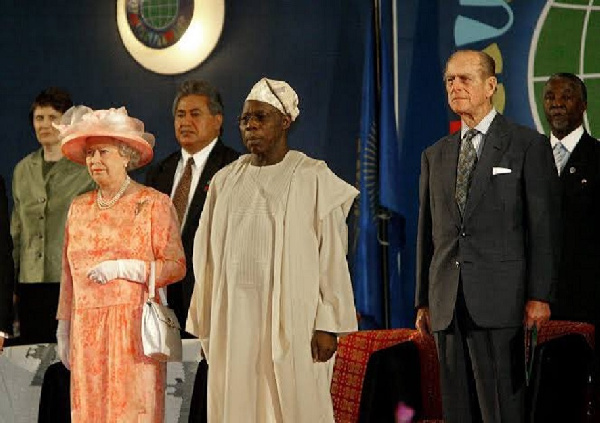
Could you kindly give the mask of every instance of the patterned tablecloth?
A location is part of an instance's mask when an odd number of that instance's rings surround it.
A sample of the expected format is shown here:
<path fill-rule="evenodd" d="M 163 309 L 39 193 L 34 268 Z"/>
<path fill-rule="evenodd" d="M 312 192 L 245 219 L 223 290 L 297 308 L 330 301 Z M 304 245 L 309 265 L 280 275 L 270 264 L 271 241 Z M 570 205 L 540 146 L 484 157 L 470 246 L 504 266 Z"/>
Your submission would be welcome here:
<path fill-rule="evenodd" d="M 57 361 L 55 344 L 39 344 L 35 345 L 8 347 L 0 357 L 0 423 L 33 423 L 37 422 L 39 400 L 44 373 L 49 365 Z M 183 363 L 167 363 L 166 411 L 165 422 L 187 422 L 193 385 L 198 363 L 198 358 L 200 347 L 199 341 L 185 339 L 183 343 Z"/>

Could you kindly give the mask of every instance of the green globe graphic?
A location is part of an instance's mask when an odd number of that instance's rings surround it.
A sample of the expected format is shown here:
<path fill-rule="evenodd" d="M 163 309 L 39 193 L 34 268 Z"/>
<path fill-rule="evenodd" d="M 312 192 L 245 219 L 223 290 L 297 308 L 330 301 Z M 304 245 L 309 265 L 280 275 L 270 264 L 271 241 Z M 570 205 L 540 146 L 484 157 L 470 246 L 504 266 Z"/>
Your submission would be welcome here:
<path fill-rule="evenodd" d="M 543 85 L 551 74 L 559 72 L 569 72 L 577 75 L 585 82 L 588 92 L 588 107 L 584 125 L 595 138 L 600 136 L 600 0 L 563 0 L 559 1 L 549 0 L 543 9 L 533 35 L 528 64 L 529 98 L 533 117 L 538 130 L 549 133 L 549 128 L 544 115 L 542 97 Z"/>
<path fill-rule="evenodd" d="M 164 29 L 171 25 L 175 20 L 178 14 L 178 7 L 179 3 L 178 0 L 142 0 L 141 5 L 141 14 L 147 25 L 156 30 Z"/>

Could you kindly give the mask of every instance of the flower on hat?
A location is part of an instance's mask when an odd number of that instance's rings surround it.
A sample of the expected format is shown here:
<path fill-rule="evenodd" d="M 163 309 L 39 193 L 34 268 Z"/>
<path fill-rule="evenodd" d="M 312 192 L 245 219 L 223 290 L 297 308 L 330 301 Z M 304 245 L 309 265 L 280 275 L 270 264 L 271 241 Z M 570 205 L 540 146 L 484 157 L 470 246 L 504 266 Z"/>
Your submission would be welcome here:
<path fill-rule="evenodd" d="M 85 155 L 86 141 L 88 137 L 103 136 L 113 138 L 127 145 L 137 151 L 140 155 L 140 161 L 136 166 L 140 167 L 152 161 L 155 139 L 153 135 L 144 131 L 144 123 L 138 119 L 129 116 L 125 107 L 115 108 L 104 110 L 95 110 L 83 105 L 73 107 L 66 111 L 59 124 L 53 124 L 59 131 L 59 138 L 62 142 L 62 152 L 68 159 L 81 164 L 85 164 Z"/>

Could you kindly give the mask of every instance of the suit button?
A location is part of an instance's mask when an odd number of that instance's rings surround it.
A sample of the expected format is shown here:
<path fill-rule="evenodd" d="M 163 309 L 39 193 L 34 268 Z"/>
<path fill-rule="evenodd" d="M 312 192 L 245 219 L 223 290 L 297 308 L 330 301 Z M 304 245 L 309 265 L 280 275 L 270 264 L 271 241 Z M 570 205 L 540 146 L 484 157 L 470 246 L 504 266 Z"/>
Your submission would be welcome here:
<path fill-rule="evenodd" d="M 460 262 L 459 261 L 455 261 L 455 267 L 458 268 L 460 267 Z"/>
<path fill-rule="evenodd" d="M 462 232 L 461 234 L 461 238 L 462 236 L 463 238 L 467 236 L 466 232 Z"/>

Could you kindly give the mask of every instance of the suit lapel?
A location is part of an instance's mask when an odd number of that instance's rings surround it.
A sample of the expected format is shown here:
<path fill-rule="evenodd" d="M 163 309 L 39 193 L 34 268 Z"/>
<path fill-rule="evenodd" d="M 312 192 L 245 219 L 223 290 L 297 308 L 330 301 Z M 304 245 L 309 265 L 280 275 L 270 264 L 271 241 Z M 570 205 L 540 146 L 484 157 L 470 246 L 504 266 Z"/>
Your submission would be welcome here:
<path fill-rule="evenodd" d="M 210 180 L 214 175 L 223 166 L 221 165 L 224 146 L 219 139 L 213 148 L 208 157 L 198 183 L 188 210 L 184 231 L 185 232 L 193 219 L 202 212 L 207 193 Z"/>
<path fill-rule="evenodd" d="M 450 214 L 454 220 L 460 222 L 460 212 L 455 197 L 456 178 L 458 159 L 460 147 L 460 131 L 457 132 L 449 136 L 443 146 L 443 160 L 442 158 L 443 168 L 441 171 L 444 190 L 444 198 L 449 199 L 447 204 Z"/>
<path fill-rule="evenodd" d="M 156 189 L 170 196 L 172 191 L 175 173 L 177 168 L 178 163 L 181 157 L 181 153 L 175 153 L 170 156 L 163 164 L 160 173 L 157 177 L 156 182 Z"/>
<path fill-rule="evenodd" d="M 593 173 L 595 172 L 587 172 L 586 168 L 589 164 L 589 160 L 587 158 L 594 155 L 594 143 L 598 142 L 588 134 L 585 131 L 584 133 L 571 154 L 560 176 L 561 182 L 564 183 L 568 178 L 570 173 L 584 174 Z"/>
<path fill-rule="evenodd" d="M 481 199 L 491 179 L 493 166 L 498 163 L 506 147 L 506 143 L 508 135 L 504 129 L 504 125 L 502 125 L 502 116 L 498 114 L 494 119 L 484 139 L 484 143 L 480 158 L 475 169 L 465 208 L 465 212 L 464 219 L 466 220 L 474 210 Z"/>

